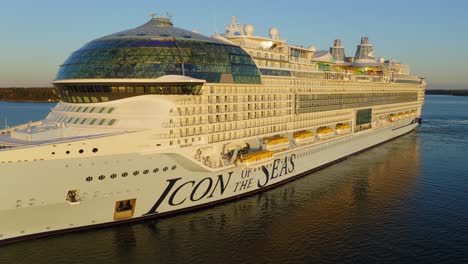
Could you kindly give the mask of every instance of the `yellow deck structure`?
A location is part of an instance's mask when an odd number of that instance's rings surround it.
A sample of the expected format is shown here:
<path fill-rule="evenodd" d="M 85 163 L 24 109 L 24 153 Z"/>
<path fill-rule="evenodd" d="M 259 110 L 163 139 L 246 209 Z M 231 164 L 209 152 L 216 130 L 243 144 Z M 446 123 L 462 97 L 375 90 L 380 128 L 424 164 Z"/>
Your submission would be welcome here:
<path fill-rule="evenodd" d="M 266 150 L 261 150 L 261 151 L 249 153 L 244 155 L 240 155 L 242 156 L 237 159 L 242 163 L 249 163 L 256 162 L 270 158 L 274 155 L 275 152 Z"/>
<path fill-rule="evenodd" d="M 294 133 L 293 137 L 298 140 L 305 139 L 313 137 L 314 133 L 313 133 L 309 131 L 300 131 L 295 133 Z"/>
<path fill-rule="evenodd" d="M 350 129 L 350 126 L 347 124 L 339 123 L 336 125 L 336 129 L 339 130 L 343 130 Z"/>
<path fill-rule="evenodd" d="M 333 129 L 329 127 L 321 127 L 317 129 L 317 134 L 321 135 L 333 132 Z"/>
<path fill-rule="evenodd" d="M 288 141 L 289 141 L 287 137 L 280 136 L 276 136 L 274 137 L 266 138 L 263 140 L 265 145 L 266 143 L 269 146 L 273 146 L 281 144 L 288 143 Z"/>

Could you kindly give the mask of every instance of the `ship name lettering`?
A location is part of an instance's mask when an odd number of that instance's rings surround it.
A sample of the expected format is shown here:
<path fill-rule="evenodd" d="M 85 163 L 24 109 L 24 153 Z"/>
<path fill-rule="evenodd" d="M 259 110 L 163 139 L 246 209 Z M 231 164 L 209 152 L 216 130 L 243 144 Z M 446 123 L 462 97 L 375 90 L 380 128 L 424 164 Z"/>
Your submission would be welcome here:
<path fill-rule="evenodd" d="M 247 169 L 249 170 L 242 170 L 241 173 L 241 178 L 244 179 L 250 177 L 251 169 Z"/>
<path fill-rule="evenodd" d="M 251 187 L 253 178 L 248 179 L 244 180 L 235 183 L 235 187 L 234 192 L 240 191 L 248 189 L 252 188 Z"/>
<path fill-rule="evenodd" d="M 271 179 L 274 179 L 288 174 L 293 172 L 295 168 L 295 165 L 294 160 L 296 156 L 297 155 L 293 154 L 289 157 L 285 157 L 284 159 L 275 159 L 272 166 L 271 171 L 265 166 L 262 166 L 261 169 L 264 174 L 265 177 L 264 177 L 263 181 L 259 179 L 257 183 L 258 188 L 265 187 Z"/>
<path fill-rule="evenodd" d="M 188 199 L 193 202 L 199 201 L 204 198 L 213 198 L 216 194 L 215 195 L 216 190 L 219 190 L 219 194 L 223 195 L 227 187 L 232 176 L 233 172 L 229 172 L 226 180 L 222 174 L 218 175 L 215 185 L 213 179 L 209 177 L 204 178 L 197 182 L 195 181 L 189 181 L 179 184 L 179 181 L 183 178 L 176 178 L 167 180 L 167 185 L 164 191 L 157 201 L 154 205 L 146 215 L 158 213 L 157 209 L 168 197 L 167 202 L 170 206 L 175 206 L 182 205 Z M 183 188 L 186 192 L 180 192 Z"/>

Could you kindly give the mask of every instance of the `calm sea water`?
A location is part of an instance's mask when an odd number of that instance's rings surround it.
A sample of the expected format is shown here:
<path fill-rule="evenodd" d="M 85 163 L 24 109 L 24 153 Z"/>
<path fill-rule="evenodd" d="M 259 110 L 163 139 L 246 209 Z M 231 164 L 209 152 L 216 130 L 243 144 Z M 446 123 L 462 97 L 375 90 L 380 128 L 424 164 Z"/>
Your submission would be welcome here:
<path fill-rule="evenodd" d="M 156 220 L 23 242 L 0 248 L 0 263 L 247 263 L 468 263 L 468 97 L 427 96 L 424 112 L 424 124 L 414 132 L 318 172 L 272 190 L 237 201 L 190 213 Z M 44 116 L 54 104 L 0 103 L 0 115 L 7 115 L 10 124 L 24 122 Z"/>

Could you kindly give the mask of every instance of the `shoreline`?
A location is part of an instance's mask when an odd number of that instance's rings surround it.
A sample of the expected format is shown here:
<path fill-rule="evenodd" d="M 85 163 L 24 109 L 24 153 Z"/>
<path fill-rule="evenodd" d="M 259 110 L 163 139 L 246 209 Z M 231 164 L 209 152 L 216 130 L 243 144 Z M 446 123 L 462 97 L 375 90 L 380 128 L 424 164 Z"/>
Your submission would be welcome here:
<path fill-rule="evenodd" d="M 56 88 L 52 87 L 32 87 L 28 88 L 14 87 L 10 87 L 8 88 L 0 88 L 0 101 L 11 102 L 59 102 L 59 97 Z"/>
<path fill-rule="evenodd" d="M 459 96 L 468 96 L 468 90 L 449 90 L 435 89 L 433 90 L 426 90 L 425 93 L 427 95 L 442 95 Z"/>
<path fill-rule="evenodd" d="M 60 100 L 47 101 L 43 101 L 27 100 L 0 100 L 0 102 L 18 103 L 58 103 L 59 101 Z"/>
<path fill-rule="evenodd" d="M 6 102 L 29 103 L 56 103 L 60 101 L 56 88 L 52 87 L 38 88 L 0 88 L 0 102 Z M 424 91 L 426 95 L 437 95 L 460 96 L 468 96 L 468 90 L 455 90 L 447 89 L 449 90 L 439 89 L 432 89 Z"/>

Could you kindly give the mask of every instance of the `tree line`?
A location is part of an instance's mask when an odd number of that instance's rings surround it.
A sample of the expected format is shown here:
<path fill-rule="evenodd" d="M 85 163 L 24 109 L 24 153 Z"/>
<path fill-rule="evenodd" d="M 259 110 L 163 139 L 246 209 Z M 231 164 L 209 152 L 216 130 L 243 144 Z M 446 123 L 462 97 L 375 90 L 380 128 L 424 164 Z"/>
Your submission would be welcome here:
<path fill-rule="evenodd" d="M 445 95 L 462 96 L 468 96 L 468 90 L 452 90 L 436 89 L 432 89 L 430 90 L 426 90 L 426 94 L 433 95 Z"/>
<path fill-rule="evenodd" d="M 43 87 L 45 88 L 37 87 L 31 88 L 0 88 L 0 101 L 26 102 L 55 102 L 59 101 L 58 94 L 56 88 L 52 87 Z M 432 89 L 426 90 L 426 94 L 450 95 L 459 96 L 468 96 L 468 90 L 457 90 Z"/>
<path fill-rule="evenodd" d="M 56 102 L 59 100 L 58 95 L 56 88 L 52 87 L 46 87 L 42 88 L 38 87 L 32 88 L 0 88 L 0 101 L 26 102 Z"/>

